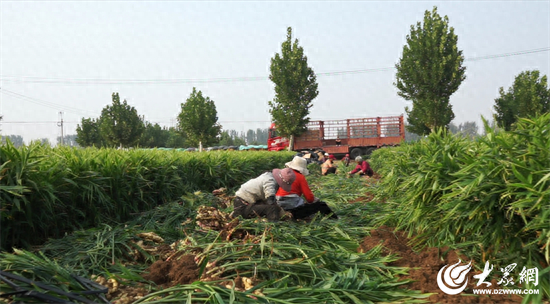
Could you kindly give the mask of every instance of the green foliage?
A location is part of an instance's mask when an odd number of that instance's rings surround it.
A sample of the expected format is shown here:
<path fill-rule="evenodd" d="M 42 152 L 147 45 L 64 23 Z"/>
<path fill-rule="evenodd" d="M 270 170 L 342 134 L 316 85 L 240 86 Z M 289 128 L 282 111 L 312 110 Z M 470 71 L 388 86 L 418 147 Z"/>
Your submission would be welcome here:
<path fill-rule="evenodd" d="M 4 144 L 8 141 L 10 141 L 15 147 L 19 147 L 24 145 L 23 137 L 19 135 L 9 135 L 5 136 L 1 136 L 1 140 L 0 143 Z"/>
<path fill-rule="evenodd" d="M 186 143 L 185 138 L 176 128 L 170 127 L 168 130 L 168 137 L 166 141 L 166 145 L 164 145 L 168 148 L 181 148 L 186 147 Z"/>
<path fill-rule="evenodd" d="M 419 135 L 411 132 L 408 127 L 406 123 L 405 126 L 405 140 L 406 142 L 417 141 L 421 139 L 423 137 Z"/>
<path fill-rule="evenodd" d="M 550 207 L 548 203 L 550 199 L 550 113 L 534 119 L 520 119 L 516 131 L 495 133 L 487 124 L 488 134 L 474 141 L 458 136 L 447 136 L 441 131 L 430 134 L 427 138 L 416 143 L 403 145 L 396 148 L 383 148 L 373 152 L 371 166 L 384 177 L 376 189 L 377 197 L 387 199 L 387 213 L 378 220 L 383 223 L 408 231 L 409 235 L 415 235 L 417 244 L 421 245 L 461 247 L 475 254 L 483 253 L 485 259 L 496 259 L 505 262 L 518 263 L 518 267 L 533 265 L 548 265 L 550 261 Z"/>
<path fill-rule="evenodd" d="M 271 60 L 270 73 L 270 79 L 275 85 L 275 96 L 273 101 L 269 101 L 270 113 L 280 135 L 292 139 L 288 151 L 292 150 L 293 140 L 294 136 L 298 136 L 304 132 L 309 119 L 308 115 L 313 101 L 318 95 L 318 87 L 315 74 L 312 68 L 308 66 L 307 60 L 302 47 L 298 45 L 297 38 L 292 44 L 292 28 L 288 26 L 287 33 L 287 39 L 282 43 L 281 56 L 277 53 Z"/>
<path fill-rule="evenodd" d="M 220 151 L 205 153 L 188 153 L 176 151 L 125 150 L 87 148 L 81 149 L 65 147 L 53 148 L 36 144 L 19 148 L 8 143 L 0 147 L 0 198 L 2 205 L 0 212 L 0 243 L 3 249 L 14 247 L 25 247 L 42 242 L 49 237 L 59 237 L 68 231 L 97 225 L 106 221 L 123 221 L 133 213 L 152 209 L 158 205 L 178 198 L 183 194 L 199 190 L 209 191 L 223 187 L 233 188 L 264 171 L 283 166 L 291 157 L 291 153 Z"/>
<path fill-rule="evenodd" d="M 200 141 L 204 147 L 216 142 L 217 138 L 221 131 L 221 127 L 218 123 L 217 111 L 214 101 L 207 97 L 203 97 L 202 92 L 193 87 L 193 90 L 186 102 L 181 104 L 181 111 L 178 117 L 178 126 L 181 132 L 187 137 L 188 143 L 192 146 L 198 146 Z"/>
<path fill-rule="evenodd" d="M 449 102 L 450 97 L 459 87 L 465 77 L 465 68 L 462 64 L 464 59 L 462 51 L 457 48 L 457 37 L 454 33 L 453 27 L 449 27 L 448 17 L 441 18 L 435 6 L 431 12 L 426 10 L 423 25 L 419 21 L 416 26 L 411 26 L 411 33 L 406 37 L 407 43 L 403 48 L 402 58 L 396 66 L 397 72 L 395 85 L 398 90 L 398 95 L 413 102 L 412 110 L 406 107 L 408 124 L 407 128 L 410 132 L 424 136 L 439 127 L 447 126 L 455 117 Z"/>
<path fill-rule="evenodd" d="M 118 93 L 113 93 L 112 98 L 113 104 L 103 108 L 101 116 L 99 120 L 99 127 L 101 135 L 107 142 L 108 144 L 121 147 L 129 147 L 135 145 L 139 140 L 144 129 L 144 125 L 142 120 L 139 116 L 136 109 L 128 104 L 125 99 L 121 104 Z"/>
<path fill-rule="evenodd" d="M 220 138 L 218 144 L 222 146 L 231 146 L 235 145 L 235 142 L 231 136 L 230 136 L 228 131 L 222 131 L 220 135 Z"/>
<path fill-rule="evenodd" d="M 139 146 L 142 147 L 148 148 L 163 147 L 167 147 L 167 143 L 170 137 L 170 131 L 165 128 L 161 128 L 159 124 L 155 123 L 154 125 L 149 122 L 145 122 L 145 126 L 144 131 L 141 136 L 139 140 Z"/>
<path fill-rule="evenodd" d="M 77 147 L 79 146 L 77 142 L 77 135 L 75 134 L 72 134 L 68 135 L 64 135 L 62 139 L 60 135 L 59 137 L 58 135 L 56 143 L 59 145 L 63 145 L 71 147 Z"/>
<path fill-rule="evenodd" d="M 341 218 L 337 222 L 318 215 L 310 223 L 296 222 L 272 223 L 243 219 L 235 229 L 248 232 L 245 239 L 226 239 L 220 232 L 200 230 L 195 223 L 196 210 L 199 206 L 216 204 L 213 195 L 209 193 L 199 193 L 187 194 L 174 202 L 162 205 L 122 224 L 106 225 L 75 232 L 59 239 L 48 241 L 39 254 L 16 250 L 14 254 L 0 253 L 0 269 L 8 269 L 17 274 L 55 285 L 63 285 L 64 290 L 77 292 L 83 290 L 66 275 L 74 273 L 84 276 L 96 274 L 115 279 L 122 283 L 121 278 L 130 279 L 124 285 L 145 281 L 139 274 L 158 257 L 140 251 L 146 259 L 137 261 L 134 252 L 139 249 L 137 233 L 153 231 L 166 240 L 165 246 L 179 239 L 177 250 L 184 254 L 195 255 L 198 265 L 211 265 L 200 270 L 202 278 L 219 275 L 219 280 L 210 281 L 206 280 L 167 288 L 151 285 L 153 291 L 135 303 L 276 303 L 308 303 L 314 302 L 347 303 L 394 302 L 405 303 L 418 303 L 429 295 L 399 288 L 407 281 L 398 281 L 397 274 L 404 274 L 404 269 L 386 266 L 395 260 L 395 256 L 380 257 L 380 246 L 366 252 L 358 252 L 359 242 L 371 229 L 368 220 L 372 216 L 375 204 L 350 203 L 346 200 L 358 197 L 365 185 L 362 179 L 346 179 L 344 173 L 330 176 L 308 175 L 313 191 L 336 210 Z M 237 291 L 230 281 L 238 277 L 256 278 L 255 288 L 245 291 Z M 272 157 L 284 156 L 287 160 L 292 157 L 292 153 L 255 152 L 257 159 L 269 162 Z M 14 291 L 0 281 L 0 290 L 7 292 Z M 233 151 L 234 155 L 245 155 Z M 256 289 L 262 293 L 253 293 Z"/>
<path fill-rule="evenodd" d="M 472 139 L 478 136 L 478 127 L 475 121 L 467 121 L 463 123 L 462 123 L 457 126 L 453 123 L 451 122 L 448 126 L 448 130 L 453 134 L 459 134 L 467 137 Z"/>
<path fill-rule="evenodd" d="M 500 96 L 496 99 L 494 108 L 496 112 L 495 118 L 499 127 L 503 128 L 508 131 L 513 128 L 513 124 L 517 121 L 518 117 L 530 117 L 550 112 L 550 87 L 549 89 L 546 75 L 540 77 L 540 73 L 537 69 L 533 71 L 525 71 L 516 76 L 513 84 L 506 93 L 502 87 L 499 90 Z"/>
<path fill-rule="evenodd" d="M 221 132 L 218 143 L 215 145 L 222 146 L 234 146 L 247 145 L 264 145 L 267 143 L 268 133 L 268 129 L 261 129 L 259 128 L 255 130 L 250 129 L 245 133 L 241 132 L 241 134 L 234 130 L 226 130 Z"/>
<path fill-rule="evenodd" d="M 81 123 L 77 125 L 77 130 L 76 128 L 77 136 L 76 141 L 80 146 L 85 147 L 92 147 L 90 146 L 100 147 L 105 145 L 105 142 L 100 132 L 100 128 L 99 127 L 100 123 L 99 119 L 87 118 L 82 118 Z"/>

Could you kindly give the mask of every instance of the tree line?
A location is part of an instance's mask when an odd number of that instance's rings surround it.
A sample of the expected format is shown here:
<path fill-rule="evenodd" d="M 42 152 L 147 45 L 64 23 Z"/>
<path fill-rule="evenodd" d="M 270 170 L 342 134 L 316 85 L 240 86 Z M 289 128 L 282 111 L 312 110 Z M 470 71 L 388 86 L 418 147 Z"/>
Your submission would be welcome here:
<path fill-rule="evenodd" d="M 107 146 L 129 147 L 136 146 L 148 148 L 159 147 L 176 148 L 206 146 L 267 145 L 268 129 L 249 129 L 246 133 L 233 130 L 222 131 L 222 127 L 218 122 L 217 112 L 215 104 L 208 96 L 204 96 L 200 90 L 194 88 L 185 102 L 181 104 L 181 109 L 177 119 L 177 127 L 163 128 L 157 123 L 153 124 L 144 120 L 143 116 L 139 116 L 136 109 L 128 104 L 125 99 L 122 103 L 118 93 L 112 93 L 112 104 L 104 107 L 99 118 L 82 118 L 81 124 L 77 125 L 77 143 L 81 146 L 94 146 L 98 147 Z"/>
<path fill-rule="evenodd" d="M 99 118 L 82 118 L 81 124 L 77 125 L 76 142 L 81 146 L 86 147 L 90 146 L 103 147 L 108 146 L 153 148 L 157 147 L 178 148 L 197 147 L 201 143 L 204 147 L 211 146 L 222 146 L 256 144 L 266 144 L 268 131 L 264 129 L 251 130 L 239 133 L 234 130 L 222 130 L 221 125 L 217 123 L 218 118 L 214 102 L 208 97 L 204 97 L 201 91 L 194 88 L 189 97 L 181 106 L 181 110 L 177 118 L 177 127 L 162 127 L 157 123 L 152 123 L 144 120 L 143 116 L 139 116 L 136 109 L 128 104 L 126 100 L 120 102 L 119 93 L 112 93 L 112 104 L 104 107 Z"/>
<path fill-rule="evenodd" d="M 202 92 L 194 88 L 186 102 L 181 104 L 181 111 L 177 118 L 179 126 L 167 128 L 145 120 L 143 116 L 139 115 L 136 109 L 128 104 L 126 100 L 121 101 L 118 92 L 112 93 L 112 104 L 103 108 L 99 118 L 82 118 L 81 124 L 77 124 L 77 143 L 84 147 L 92 146 L 101 147 L 107 146 L 124 147 L 132 147 L 136 146 L 148 148 L 159 147 L 166 147 L 170 148 L 196 146 L 199 142 L 205 145 L 214 144 L 221 132 L 221 127 L 217 122 L 217 115 L 214 102 L 202 96 Z"/>
<path fill-rule="evenodd" d="M 156 148 L 160 147 L 171 148 L 186 148 L 191 147 L 186 144 L 185 139 L 175 131 L 175 128 L 162 127 L 156 123 L 154 125 L 146 121 L 145 129 L 137 146 L 145 148 Z M 229 146 L 252 145 L 266 145 L 268 136 L 268 128 L 262 129 L 258 128 L 257 130 L 250 129 L 246 131 L 226 130 L 222 131 L 219 137 L 219 141 L 213 144 L 213 146 Z M 93 143 L 86 145 L 80 145 L 77 141 L 77 134 L 64 135 L 62 142 L 61 137 L 57 135 L 56 144 L 72 147 L 87 147 L 92 146 L 101 147 L 105 146 L 105 142 Z M 25 145 L 24 138 L 20 135 L 7 135 L 5 136 L 0 136 L 0 142 L 5 143 L 8 139 L 16 148 Z M 30 142 L 38 142 L 42 144 L 48 145 L 52 144 L 48 138 L 41 138 Z"/>

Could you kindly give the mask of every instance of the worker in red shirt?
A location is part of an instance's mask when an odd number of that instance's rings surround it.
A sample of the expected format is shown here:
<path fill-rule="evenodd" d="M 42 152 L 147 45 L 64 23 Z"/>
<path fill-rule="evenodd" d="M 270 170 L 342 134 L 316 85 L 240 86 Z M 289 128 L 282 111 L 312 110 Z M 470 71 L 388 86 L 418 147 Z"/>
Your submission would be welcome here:
<path fill-rule="evenodd" d="M 290 211 L 295 219 L 302 219 L 319 212 L 323 214 L 332 214 L 331 218 L 338 218 L 336 216 L 326 203 L 322 202 L 317 198 L 315 197 L 310 188 L 305 177 L 309 172 L 306 159 L 301 157 L 295 156 L 292 161 L 285 164 L 287 168 L 293 169 L 296 176 L 295 180 L 291 186 L 291 190 L 287 191 L 281 187 L 278 190 L 276 194 L 277 203 L 286 211 Z M 302 194 L 305 198 L 305 202 L 302 196 Z"/>
<path fill-rule="evenodd" d="M 355 160 L 357 163 L 357 165 L 355 169 L 347 173 L 350 175 L 352 175 L 358 172 L 360 176 L 366 175 L 370 177 L 374 174 L 374 173 L 369 164 L 367 161 L 363 160 L 361 156 L 357 156 Z"/>
<path fill-rule="evenodd" d="M 344 158 L 343 157 L 342 161 L 345 165 L 347 167 L 349 166 L 350 160 L 349 154 L 346 154 Z"/>

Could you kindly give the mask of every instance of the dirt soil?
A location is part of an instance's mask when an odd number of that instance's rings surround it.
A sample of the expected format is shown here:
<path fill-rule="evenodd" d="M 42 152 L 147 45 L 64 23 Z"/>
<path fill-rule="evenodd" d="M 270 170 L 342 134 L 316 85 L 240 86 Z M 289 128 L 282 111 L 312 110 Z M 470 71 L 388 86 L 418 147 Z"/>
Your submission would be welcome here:
<path fill-rule="evenodd" d="M 152 264 L 149 268 L 146 269 L 146 273 L 142 275 L 146 279 L 154 282 L 158 285 L 165 288 L 181 284 L 189 284 L 198 279 L 199 268 L 195 262 L 195 257 L 192 255 L 176 255 L 167 260 L 158 260 Z"/>
<path fill-rule="evenodd" d="M 447 295 L 439 289 L 436 279 L 440 269 L 446 265 L 451 265 L 457 263 L 460 258 L 464 262 L 469 260 L 466 257 L 446 248 L 427 248 L 420 252 L 415 252 L 409 245 L 410 240 L 402 231 L 394 232 L 393 228 L 383 226 L 379 228 L 371 231 L 370 236 L 364 238 L 359 250 L 365 252 L 380 244 L 383 244 L 383 253 L 387 255 L 391 253 L 396 254 L 402 258 L 389 264 L 390 266 L 405 267 L 410 267 L 409 275 L 403 276 L 403 280 L 410 279 L 415 281 L 404 286 L 409 289 L 421 291 L 423 293 L 435 293 L 426 299 L 431 303 L 495 303 L 504 304 L 521 303 L 522 298 L 516 295 L 473 295 L 472 290 L 479 281 L 472 277 L 481 272 L 472 270 L 468 274 L 468 286 L 463 292 L 458 295 Z M 493 278 L 490 289 L 497 288 L 498 290 L 497 280 Z M 480 287 L 487 288 L 482 285 Z"/>

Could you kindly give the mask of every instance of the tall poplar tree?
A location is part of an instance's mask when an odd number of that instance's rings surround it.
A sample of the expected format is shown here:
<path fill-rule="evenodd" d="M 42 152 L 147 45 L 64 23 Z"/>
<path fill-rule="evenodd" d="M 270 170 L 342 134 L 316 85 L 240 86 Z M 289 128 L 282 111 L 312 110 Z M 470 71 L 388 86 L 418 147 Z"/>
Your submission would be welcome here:
<path fill-rule="evenodd" d="M 317 97 L 318 93 L 318 86 L 314 71 L 308 65 L 307 60 L 302 47 L 298 45 L 298 38 L 292 43 L 292 27 L 287 27 L 287 39 L 282 43 L 281 56 L 277 52 L 272 59 L 270 69 L 271 73 L 269 78 L 275 85 L 275 98 L 268 102 L 272 117 L 272 121 L 276 124 L 279 134 L 284 137 L 290 138 L 289 151 L 293 150 L 294 142 L 294 137 L 302 134 L 306 129 L 306 125 L 309 121 L 309 114 L 313 99 Z"/>
<path fill-rule="evenodd" d="M 423 23 L 418 22 L 415 26 L 411 26 L 410 34 L 406 36 L 407 43 L 403 48 L 402 57 L 396 66 L 397 72 L 395 85 L 398 90 L 398 95 L 413 102 L 412 109 L 405 107 L 408 123 L 407 127 L 410 132 L 421 135 L 427 135 L 437 127 L 446 127 L 455 117 L 449 100 L 451 95 L 458 90 L 459 86 L 466 77 L 463 64 L 464 58 L 457 46 L 458 37 L 454 32 L 454 28 L 449 26 L 448 16 L 442 18 L 437 12 L 437 6 L 431 12 L 426 10 Z"/>

